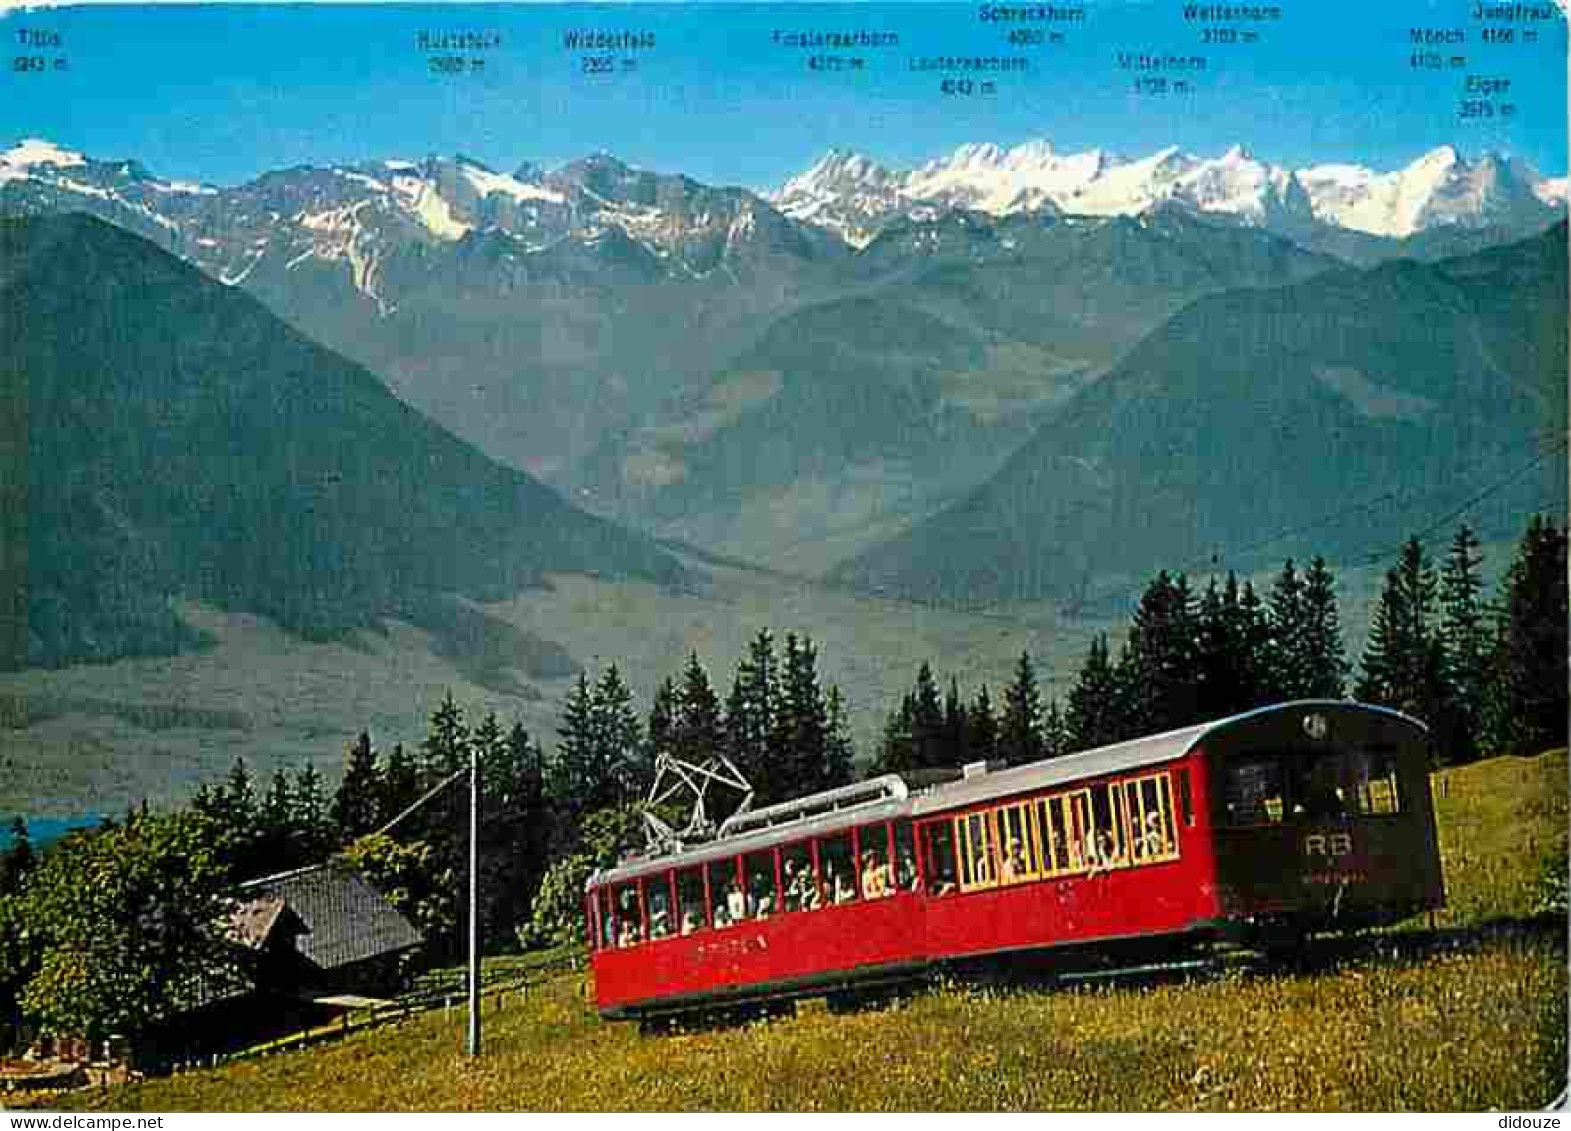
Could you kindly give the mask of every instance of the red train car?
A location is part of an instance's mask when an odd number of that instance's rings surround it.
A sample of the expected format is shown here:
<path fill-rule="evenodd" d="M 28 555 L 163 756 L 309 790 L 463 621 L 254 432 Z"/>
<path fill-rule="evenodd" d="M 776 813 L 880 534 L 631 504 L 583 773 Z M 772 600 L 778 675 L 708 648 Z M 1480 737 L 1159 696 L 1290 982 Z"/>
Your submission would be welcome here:
<path fill-rule="evenodd" d="M 831 1002 L 881 986 L 922 980 L 936 970 L 978 963 L 1052 961 L 1072 953 L 1159 950 L 1230 939 L 1264 947 L 1295 945 L 1307 935 L 1393 922 L 1442 904 L 1444 896 L 1428 776 L 1428 738 L 1423 725 L 1394 711 L 1345 702 L 1311 701 L 1277 705 L 1210 723 L 1014 768 L 975 765 L 947 774 L 884 777 L 739 815 L 726 822 L 714 840 L 674 854 L 635 859 L 590 877 L 585 906 L 599 1010 L 607 1017 L 652 1019 L 729 1006 L 827 995 Z"/>

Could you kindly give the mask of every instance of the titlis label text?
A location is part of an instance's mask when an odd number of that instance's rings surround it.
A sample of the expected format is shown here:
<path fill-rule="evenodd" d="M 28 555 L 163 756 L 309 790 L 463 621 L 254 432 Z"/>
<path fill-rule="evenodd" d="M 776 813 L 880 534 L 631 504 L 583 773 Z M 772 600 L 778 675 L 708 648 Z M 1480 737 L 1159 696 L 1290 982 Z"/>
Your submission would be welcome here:
<path fill-rule="evenodd" d="M 64 45 L 61 33 L 55 30 L 23 27 L 15 30 L 13 42 L 21 51 L 12 58 L 11 71 L 21 74 L 38 74 L 69 70 L 69 62 L 62 49 Z"/>

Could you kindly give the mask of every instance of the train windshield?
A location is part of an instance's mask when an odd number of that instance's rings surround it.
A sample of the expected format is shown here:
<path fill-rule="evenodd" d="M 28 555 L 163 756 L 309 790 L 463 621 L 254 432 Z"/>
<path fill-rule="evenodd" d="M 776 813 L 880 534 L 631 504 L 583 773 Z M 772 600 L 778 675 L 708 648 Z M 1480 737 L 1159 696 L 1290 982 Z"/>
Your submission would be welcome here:
<path fill-rule="evenodd" d="M 1223 762 L 1221 786 L 1225 822 L 1235 825 L 1269 824 L 1290 821 L 1323 821 L 1399 813 L 1401 807 L 1394 748 L 1374 747 L 1365 749 L 1335 748 L 1245 751 Z"/>

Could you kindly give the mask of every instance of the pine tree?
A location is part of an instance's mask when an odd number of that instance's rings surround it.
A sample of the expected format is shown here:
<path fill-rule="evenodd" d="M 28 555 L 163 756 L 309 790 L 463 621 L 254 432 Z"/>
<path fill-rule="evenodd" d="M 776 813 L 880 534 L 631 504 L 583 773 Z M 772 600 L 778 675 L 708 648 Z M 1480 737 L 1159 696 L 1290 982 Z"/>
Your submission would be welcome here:
<path fill-rule="evenodd" d="M 983 685 L 970 706 L 967 724 L 968 739 L 972 761 L 992 761 L 998 758 L 998 723 L 987 686 Z"/>
<path fill-rule="evenodd" d="M 944 748 L 943 765 L 960 766 L 976 759 L 970 740 L 969 714 L 962 701 L 957 680 L 952 676 L 944 703 L 943 743 Z"/>
<path fill-rule="evenodd" d="M 914 693 L 907 692 L 903 697 L 899 708 L 888 716 L 884 728 L 877 768 L 877 773 L 898 773 L 919 768 L 915 736 L 915 720 L 916 710 Z"/>
<path fill-rule="evenodd" d="M 223 819 L 233 833 L 242 836 L 249 836 L 254 833 L 256 825 L 256 804 L 253 784 L 249 770 L 243 758 L 237 757 L 230 770 L 222 796 L 222 807 Z"/>
<path fill-rule="evenodd" d="M 428 734 L 422 746 L 422 769 L 433 785 L 436 780 L 452 775 L 467 765 L 467 732 L 462 713 L 449 690 L 431 717 Z"/>
<path fill-rule="evenodd" d="M 1198 632 L 1196 663 L 1198 708 L 1202 718 L 1213 719 L 1233 714 L 1246 694 L 1240 669 L 1242 650 L 1239 637 L 1242 624 L 1238 613 L 1236 577 L 1229 572 L 1226 588 L 1219 588 L 1213 577 L 1200 598 L 1197 616 Z"/>
<path fill-rule="evenodd" d="M 1239 666 L 1243 683 L 1251 692 L 1244 704 L 1245 709 L 1266 705 L 1276 700 L 1271 671 L 1273 648 L 1272 632 L 1266 603 L 1259 597 L 1249 580 L 1243 583 L 1239 599 L 1239 614 L 1240 622 L 1239 639 L 1244 652 Z"/>
<path fill-rule="evenodd" d="M 1268 621 L 1270 628 L 1269 678 L 1268 691 L 1272 701 L 1285 701 L 1305 698 L 1308 676 L 1304 650 L 1305 622 L 1304 585 L 1292 559 L 1288 559 L 1273 585 L 1268 600 Z"/>
<path fill-rule="evenodd" d="M 783 796 L 794 797 L 824 789 L 828 778 L 828 711 L 817 676 L 817 652 L 810 639 L 788 634 L 785 641 L 784 666 L 777 707 L 772 744 L 782 774 L 780 784 Z"/>
<path fill-rule="evenodd" d="M 1302 596 L 1303 621 L 1300 648 L 1301 678 L 1300 693 L 1307 698 L 1339 699 L 1343 697 L 1348 669 L 1337 603 L 1335 581 L 1323 557 L 1316 556 L 1305 573 Z"/>
<path fill-rule="evenodd" d="M 288 776 L 282 767 L 275 767 L 259 808 L 259 822 L 260 834 L 257 854 L 263 870 L 281 871 L 291 869 L 306 862 L 298 837 L 293 806 L 294 799 Z"/>
<path fill-rule="evenodd" d="M 643 749 L 642 728 L 633 704 L 631 693 L 614 662 L 607 669 L 595 689 L 594 708 L 597 719 L 597 737 L 604 745 L 601 761 L 610 768 L 608 805 L 623 805 L 642 799 L 652 783 L 641 756 Z"/>
<path fill-rule="evenodd" d="M 930 664 L 925 661 L 920 665 L 912 695 L 911 731 L 913 746 L 914 768 L 931 768 L 946 765 L 945 729 L 943 708 Z"/>
<path fill-rule="evenodd" d="M 1567 533 L 1541 516 L 1533 516 L 1502 583 L 1503 597 L 1496 643 L 1490 662 L 1488 740 L 1492 752 L 1534 753 L 1567 743 Z"/>
<path fill-rule="evenodd" d="M 779 767 L 774 764 L 774 752 L 771 748 L 778 693 L 778 677 L 772 635 L 766 630 L 762 630 L 750 643 L 748 654 L 739 664 L 727 707 L 726 730 L 731 758 L 753 786 L 755 804 L 766 804 L 785 799 Z"/>
<path fill-rule="evenodd" d="M 1053 758 L 1071 752 L 1070 736 L 1065 715 L 1061 710 L 1058 702 L 1055 698 L 1050 700 L 1043 716 L 1042 728 L 1043 754 L 1044 758 Z"/>
<path fill-rule="evenodd" d="M 1437 585 L 1434 572 L 1417 538 L 1411 538 L 1404 546 L 1400 560 L 1386 575 L 1385 585 L 1374 610 L 1356 695 L 1361 700 L 1393 707 L 1426 720 L 1433 720 L 1446 693 L 1436 680 L 1443 675 L 1443 650 L 1433 621 Z"/>
<path fill-rule="evenodd" d="M 1454 692 L 1451 705 L 1450 747 L 1455 761 L 1471 761 L 1478 757 L 1482 713 L 1486 696 L 1487 664 L 1490 639 L 1482 608 L 1479 541 L 1465 523 L 1455 533 L 1440 579 L 1441 622 L 1439 631 L 1444 647 L 1447 682 Z"/>
<path fill-rule="evenodd" d="M 404 813 L 420 796 L 418 770 L 401 743 L 397 743 L 386 759 L 386 764 L 380 776 L 379 822 L 382 826 Z"/>
<path fill-rule="evenodd" d="M 999 757 L 1011 766 L 1037 761 L 1043 756 L 1040 695 L 1032 662 L 1028 653 L 1023 650 L 1015 667 L 1015 678 L 1005 690 L 1002 716 L 999 723 L 997 744 Z"/>
<path fill-rule="evenodd" d="M 1137 734 L 1161 732 L 1201 720 L 1198 673 L 1198 625 L 1195 604 L 1184 575 L 1170 576 L 1164 570 L 1148 585 L 1134 614 L 1120 667 L 1124 670 L 1124 684 L 1130 696 L 1130 726 Z"/>
<path fill-rule="evenodd" d="M 1078 673 L 1068 698 L 1065 720 L 1071 749 L 1086 750 L 1118 741 L 1123 729 L 1118 717 L 1121 706 L 1119 680 L 1109 656 L 1107 637 L 1099 634 L 1092 640 L 1086 660 Z"/>
<path fill-rule="evenodd" d="M 697 653 L 689 654 L 678 697 L 673 736 L 674 752 L 684 760 L 698 764 L 717 754 L 727 751 L 726 729 L 721 705 Z"/>
<path fill-rule="evenodd" d="M 567 697 L 558 731 L 559 738 L 556 757 L 551 768 L 550 792 L 561 817 L 561 828 L 574 830 L 584 817 L 604 805 L 608 791 L 604 784 L 608 768 L 597 763 L 602 748 L 597 735 L 597 722 L 593 696 L 586 673 L 580 672 L 577 682 Z"/>
<path fill-rule="evenodd" d="M 330 819 L 338 844 L 344 845 L 373 830 L 379 824 L 381 783 L 377 771 L 376 758 L 368 732 L 362 731 L 356 740 L 347 748 L 345 772 L 333 796 L 330 809 Z"/>
<path fill-rule="evenodd" d="M 297 846 L 304 861 L 314 862 L 323 856 L 332 840 L 332 834 L 327 818 L 327 805 L 321 776 L 312 763 L 307 762 L 296 776 L 292 793 L 292 802 Z"/>
<path fill-rule="evenodd" d="M 656 688 L 647 722 L 646 737 L 651 767 L 660 754 L 675 754 L 675 734 L 680 713 L 677 690 L 673 679 L 667 676 Z"/>
<path fill-rule="evenodd" d="M 831 788 L 852 783 L 854 771 L 855 750 L 849 727 L 849 721 L 841 692 L 837 685 L 831 684 L 828 690 L 826 708 L 827 717 L 826 730 L 826 787 Z"/>

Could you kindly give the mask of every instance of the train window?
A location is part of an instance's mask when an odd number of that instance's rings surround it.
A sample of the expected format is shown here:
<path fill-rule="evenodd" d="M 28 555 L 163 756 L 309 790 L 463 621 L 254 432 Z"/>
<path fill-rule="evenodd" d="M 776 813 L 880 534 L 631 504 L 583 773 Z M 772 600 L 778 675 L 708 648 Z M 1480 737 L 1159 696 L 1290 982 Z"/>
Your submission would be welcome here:
<path fill-rule="evenodd" d="M 894 824 L 895 862 L 893 877 L 895 889 L 899 892 L 917 892 L 920 886 L 912 825 L 909 821 L 901 821 Z"/>
<path fill-rule="evenodd" d="M 615 919 L 615 946 L 620 947 L 629 947 L 637 944 L 644 939 L 643 909 L 638 882 L 631 882 L 616 886 L 613 895 L 613 903 Z"/>
<path fill-rule="evenodd" d="M 1194 812 L 1190 771 L 1186 768 L 1178 770 L 1179 800 L 1182 819 L 1186 826 L 1194 826 Z"/>
<path fill-rule="evenodd" d="M 1253 758 L 1226 762 L 1222 777 L 1224 813 L 1228 823 L 1236 825 L 1280 823 L 1284 816 L 1284 799 L 1283 768 L 1278 758 Z"/>
<path fill-rule="evenodd" d="M 1177 839 L 1172 806 L 1170 778 L 1165 774 L 1157 774 L 1124 784 L 1125 803 L 1131 835 L 1131 843 L 1134 861 L 1153 861 L 1177 856 Z"/>
<path fill-rule="evenodd" d="M 1369 755 L 1364 780 L 1362 812 L 1374 815 L 1394 814 L 1400 812 L 1400 803 L 1395 759 L 1389 752 L 1376 752 Z"/>
<path fill-rule="evenodd" d="M 850 833 L 843 833 L 822 838 L 818 842 L 820 877 L 825 901 L 829 904 L 840 904 L 852 902 L 857 898 L 856 879 L 856 869 Z"/>
<path fill-rule="evenodd" d="M 672 876 L 669 872 L 658 876 L 650 877 L 642 881 L 644 905 L 647 910 L 648 922 L 648 939 L 653 940 L 669 938 L 675 930 L 671 890 Z"/>
<path fill-rule="evenodd" d="M 1036 877 L 1040 870 L 1033 816 L 1029 804 L 1007 806 L 998 812 L 997 816 L 1001 845 L 1000 880 L 1007 884 L 1023 882 Z"/>
<path fill-rule="evenodd" d="M 815 909 L 819 904 L 817 886 L 810 849 L 808 843 L 800 843 L 781 849 L 784 908 L 787 912 Z"/>
<path fill-rule="evenodd" d="M 676 882 L 679 914 L 678 929 L 681 935 L 689 935 L 707 928 L 708 922 L 702 868 L 688 868 L 677 873 Z"/>
<path fill-rule="evenodd" d="M 777 889 L 774 852 L 770 850 L 749 854 L 745 859 L 746 895 L 746 912 L 749 918 L 760 919 L 766 918 L 775 913 L 781 906 Z"/>
<path fill-rule="evenodd" d="M 954 893 L 956 884 L 956 864 L 952 824 L 947 819 L 922 826 L 924 854 L 923 867 L 928 893 L 936 898 Z"/>
<path fill-rule="evenodd" d="M 1087 843 L 1087 854 L 1093 871 L 1125 866 L 1129 862 L 1125 826 L 1125 809 L 1122 791 L 1113 784 L 1091 790 L 1091 805 L 1094 831 Z"/>
<path fill-rule="evenodd" d="M 714 928 L 720 928 L 730 926 L 746 917 L 745 901 L 738 877 L 737 861 L 733 857 L 721 860 L 713 861 L 708 865 L 709 896 Z"/>
<path fill-rule="evenodd" d="M 859 830 L 859 846 L 861 853 L 859 864 L 859 881 L 863 897 L 867 899 L 879 899 L 894 894 L 888 849 L 888 825 L 878 825 Z"/>
<path fill-rule="evenodd" d="M 999 873 L 997 835 L 993 813 L 974 813 L 957 819 L 960 863 L 960 887 L 967 891 L 997 886 Z"/>

